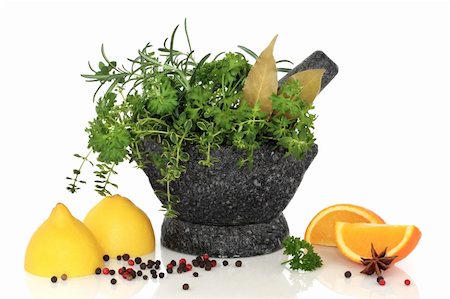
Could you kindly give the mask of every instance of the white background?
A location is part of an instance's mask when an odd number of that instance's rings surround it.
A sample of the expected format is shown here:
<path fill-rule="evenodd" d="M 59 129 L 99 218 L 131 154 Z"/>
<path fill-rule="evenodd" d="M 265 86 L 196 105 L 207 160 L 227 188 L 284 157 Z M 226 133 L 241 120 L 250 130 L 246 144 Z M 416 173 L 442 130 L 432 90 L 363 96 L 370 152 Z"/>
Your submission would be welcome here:
<path fill-rule="evenodd" d="M 1 140 L 0 150 L 1 192 L 1 247 L 2 267 L 0 283 L 0 298 L 97 298 L 124 297 L 140 298 L 179 297 L 219 297 L 378 298 L 449 298 L 449 144 L 449 4 L 444 2 L 302 2 L 168 2 L 154 3 L 149 1 L 113 3 L 88 1 L 67 3 L 52 1 L 38 3 L 12 1 L 0 3 Z M 75 195 L 67 193 L 65 177 L 79 164 L 71 154 L 86 151 L 85 125 L 95 115 L 91 97 L 96 85 L 84 82 L 79 74 L 88 72 L 87 61 L 97 62 L 100 58 L 100 45 L 104 43 L 109 57 L 124 62 L 149 41 L 158 46 L 186 16 L 188 20 L 192 43 L 198 58 L 209 52 L 216 53 L 225 50 L 237 50 L 236 45 L 243 44 L 259 53 L 276 33 L 279 33 L 274 57 L 299 62 L 316 49 L 322 49 L 340 66 L 339 74 L 316 100 L 316 136 L 320 152 L 305 176 L 300 188 L 285 213 L 293 235 L 302 236 L 309 221 L 320 209 L 335 203 L 353 203 L 372 209 L 392 224 L 416 224 L 424 234 L 415 252 L 386 273 L 388 285 L 381 289 L 370 279 L 357 273 L 360 267 L 345 261 L 334 249 L 319 248 L 327 264 L 319 271 L 307 274 L 293 273 L 278 265 L 282 258 L 280 252 L 263 257 L 244 259 L 244 267 L 238 271 L 234 268 L 218 269 L 195 280 L 183 277 L 111 288 L 106 280 L 90 278 L 68 281 L 65 285 L 51 286 L 49 281 L 26 275 L 23 269 L 24 252 L 34 230 L 47 218 L 56 202 L 64 202 L 76 217 L 83 219 L 86 213 L 101 198 L 88 186 Z M 143 172 L 127 164 L 121 166 L 115 180 L 120 186 L 118 192 L 128 197 L 147 212 L 153 223 L 158 237 L 162 215 L 157 201 Z M 156 255 L 166 259 L 182 255 L 158 248 Z M 352 268 L 354 275 L 351 280 L 342 279 L 343 271 Z M 183 292 L 180 287 L 184 279 L 191 283 L 191 291 Z M 402 286 L 402 280 L 408 277 L 414 281 L 409 288 Z M 184 45 L 181 35 L 177 47 Z"/>

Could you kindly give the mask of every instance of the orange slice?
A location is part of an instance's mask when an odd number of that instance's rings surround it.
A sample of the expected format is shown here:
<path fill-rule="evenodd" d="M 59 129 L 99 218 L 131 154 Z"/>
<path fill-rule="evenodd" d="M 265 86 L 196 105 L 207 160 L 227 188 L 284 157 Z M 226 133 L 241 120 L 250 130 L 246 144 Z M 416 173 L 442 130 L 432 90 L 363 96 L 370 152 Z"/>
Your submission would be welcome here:
<path fill-rule="evenodd" d="M 353 261 L 359 263 L 361 258 L 371 258 L 371 244 L 373 244 L 376 251 L 380 252 L 387 248 L 386 256 L 398 256 L 392 263 L 395 263 L 401 260 L 411 253 L 416 246 L 420 239 L 421 233 L 419 229 L 412 225 L 397 225 L 379 224 L 357 223 L 351 223 L 337 222 L 335 226 L 336 241 L 338 249 L 344 256 Z"/>
<path fill-rule="evenodd" d="M 336 246 L 335 235 L 335 223 L 339 221 L 351 223 L 385 223 L 384 220 L 375 213 L 365 208 L 359 206 L 348 204 L 338 204 L 326 208 L 321 211 L 312 219 L 307 228 L 305 234 L 305 240 L 313 244 L 329 246 Z"/>

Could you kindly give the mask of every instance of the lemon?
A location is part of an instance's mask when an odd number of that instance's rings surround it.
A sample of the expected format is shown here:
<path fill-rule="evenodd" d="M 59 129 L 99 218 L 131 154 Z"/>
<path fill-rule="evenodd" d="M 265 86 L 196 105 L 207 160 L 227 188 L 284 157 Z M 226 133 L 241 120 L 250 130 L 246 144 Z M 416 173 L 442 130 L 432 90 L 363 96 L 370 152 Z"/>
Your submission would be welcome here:
<path fill-rule="evenodd" d="M 69 277 L 74 277 L 94 274 L 96 267 L 103 267 L 102 251 L 100 246 L 91 232 L 82 222 L 72 216 L 70 212 L 64 204 L 58 203 L 52 211 L 49 217 L 36 231 L 33 235 L 28 245 L 25 258 L 25 270 L 33 274 L 46 277 L 58 276 L 65 274 Z"/>
<path fill-rule="evenodd" d="M 113 196 L 108 196 L 103 199 L 89 211 L 84 221 L 85 225 L 90 229 L 98 241 L 104 252 L 112 256 L 120 255 L 126 253 L 132 256 L 138 256 L 147 254 L 155 250 L 155 240 L 154 233 L 151 222 L 147 215 L 127 198 L 117 195 Z"/>

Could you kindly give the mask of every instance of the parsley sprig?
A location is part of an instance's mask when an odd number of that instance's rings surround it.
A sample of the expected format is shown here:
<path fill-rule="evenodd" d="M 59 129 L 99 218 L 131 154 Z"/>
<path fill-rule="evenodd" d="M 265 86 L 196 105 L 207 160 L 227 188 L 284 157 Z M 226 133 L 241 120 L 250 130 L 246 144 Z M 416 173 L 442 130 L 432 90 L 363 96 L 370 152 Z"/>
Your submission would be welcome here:
<path fill-rule="evenodd" d="M 85 181 L 80 178 L 82 167 L 91 164 L 95 169 L 95 190 L 103 196 L 110 194 L 110 188 L 118 188 L 111 180 L 119 164 L 125 161 L 133 161 L 142 169 L 149 160 L 161 173 L 160 189 L 155 190 L 158 197 L 164 202 L 163 209 L 168 217 L 177 216 L 176 204 L 180 199 L 176 194 L 172 194 L 170 184 L 181 177 L 186 170 L 186 163 L 190 158 L 185 146 L 194 144 L 204 157 L 199 163 L 208 168 L 219 160 L 212 153 L 226 143 L 247 153 L 237 162 L 238 166 L 253 166 L 253 152 L 266 142 L 286 148 L 286 153 L 300 160 L 314 143 L 313 128 L 315 115 L 310 112 L 313 106 L 304 102 L 300 96 L 301 87 L 298 81 L 292 80 L 284 84 L 278 94 L 272 96 L 274 113 L 270 116 L 262 112 L 259 105 L 251 107 L 242 98 L 242 90 L 251 65 L 244 55 L 238 52 L 221 53 L 212 58 L 209 53 L 196 61 L 185 23 L 185 30 L 189 51 L 182 51 L 175 48 L 175 38 L 178 26 L 160 48 L 155 49 L 150 43 L 138 52 L 138 56 L 127 60 L 131 65 L 127 68 L 108 58 L 102 45 L 101 53 L 103 58 L 96 69 L 90 65 L 92 74 L 81 75 L 89 81 L 99 85 L 94 94 L 96 116 L 87 126 L 89 155 L 76 155 L 81 161 L 81 166 L 73 170 L 73 177 L 66 177 L 70 182 L 67 188 L 71 193 L 76 192 Z M 151 138 L 160 144 L 162 151 L 158 153 L 145 153 L 142 145 L 144 138 Z M 241 46 L 248 55 L 250 50 Z M 94 154 L 97 162 L 91 162 Z M 283 67 L 278 71 L 289 71 Z"/>
<path fill-rule="evenodd" d="M 290 259 L 282 263 L 283 264 L 289 263 L 290 268 L 293 270 L 297 270 L 312 271 L 316 269 L 321 267 L 323 263 L 321 258 L 314 250 L 313 246 L 308 242 L 299 238 L 292 236 L 288 236 L 282 243 L 284 247 L 284 254 L 290 256 Z"/>

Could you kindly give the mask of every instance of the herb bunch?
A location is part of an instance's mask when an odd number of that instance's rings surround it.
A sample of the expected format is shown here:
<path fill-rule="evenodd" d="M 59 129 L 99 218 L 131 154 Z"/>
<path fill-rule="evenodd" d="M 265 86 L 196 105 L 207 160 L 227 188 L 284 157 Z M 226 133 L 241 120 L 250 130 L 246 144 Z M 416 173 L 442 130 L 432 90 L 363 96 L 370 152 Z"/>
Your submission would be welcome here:
<path fill-rule="evenodd" d="M 290 268 L 293 270 L 297 270 L 312 271 L 316 269 L 321 267 L 323 263 L 321 258 L 314 250 L 313 246 L 308 242 L 299 238 L 292 236 L 285 238 L 282 243 L 284 247 L 284 254 L 292 257 L 290 259 L 282 263 L 283 264 L 289 263 Z"/>
<path fill-rule="evenodd" d="M 219 160 L 211 154 L 222 145 L 228 143 L 248 154 L 236 163 L 240 166 L 253 166 L 253 152 L 265 143 L 270 142 L 286 149 L 286 154 L 301 159 L 315 141 L 312 130 L 315 116 L 309 111 L 314 107 L 300 98 L 302 87 L 298 80 L 291 80 L 282 85 L 278 93 L 271 96 L 273 113 L 262 112 L 259 102 L 252 105 L 242 99 L 243 87 L 251 65 L 243 54 L 238 52 L 221 53 L 212 58 L 209 53 L 198 61 L 194 57 L 185 22 L 185 32 L 189 50 L 184 52 L 173 48 L 178 25 L 173 32 L 171 38 L 165 41 L 163 47 L 156 49 L 149 43 L 139 52 L 136 58 L 127 60 L 131 63 L 130 68 L 120 67 L 106 56 L 103 45 L 101 51 L 103 58 L 96 69 L 90 65 L 92 74 L 82 75 L 86 80 L 100 84 L 93 96 L 97 116 L 86 127 L 89 138 L 87 155 L 74 155 L 81 160 L 81 167 L 73 170 L 73 177 L 66 177 L 70 182 L 67 188 L 71 193 L 76 192 L 85 181 L 79 179 L 82 167 L 88 162 L 96 168 L 95 190 L 103 196 L 110 194 L 109 188 L 118 186 L 111 181 L 111 176 L 116 174 L 115 167 L 123 161 L 135 161 L 141 169 L 149 160 L 160 172 L 162 177 L 159 181 L 161 189 L 156 191 L 158 197 L 164 198 L 166 203 L 163 207 L 168 217 L 177 216 L 175 205 L 180 198 L 170 192 L 170 183 L 179 178 L 186 170 L 185 163 L 191 158 L 185 149 L 188 144 L 195 145 L 205 158 L 198 163 L 208 168 Z M 145 138 L 151 138 L 161 145 L 162 153 L 144 153 L 141 144 Z M 241 47 L 248 55 L 257 56 L 245 47 Z M 96 163 L 92 162 L 90 156 L 97 153 Z M 277 71 L 289 71 L 283 67 Z"/>

